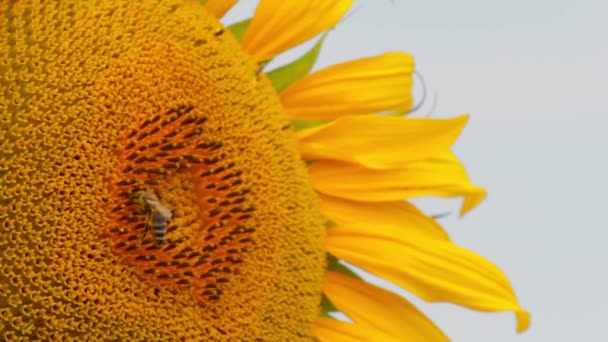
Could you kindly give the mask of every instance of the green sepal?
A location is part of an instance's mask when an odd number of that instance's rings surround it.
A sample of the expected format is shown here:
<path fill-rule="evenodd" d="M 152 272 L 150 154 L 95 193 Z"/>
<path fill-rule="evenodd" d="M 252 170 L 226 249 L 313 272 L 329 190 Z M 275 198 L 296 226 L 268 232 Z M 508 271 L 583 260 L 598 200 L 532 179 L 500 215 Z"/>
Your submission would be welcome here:
<path fill-rule="evenodd" d="M 339 259 L 333 256 L 333 255 L 328 254 L 326 255 L 327 261 L 327 270 L 330 271 L 337 272 L 353 277 L 353 278 L 361 280 L 362 279 L 347 266 L 341 263 Z"/>
<path fill-rule="evenodd" d="M 291 123 L 295 131 L 299 131 L 305 129 L 312 128 L 326 123 L 330 121 L 328 120 L 291 120 Z"/>
<path fill-rule="evenodd" d="M 332 228 L 338 225 L 337 224 L 335 221 L 330 220 L 326 220 L 324 226 L 325 224 L 325 228 L 328 229 Z"/>
<path fill-rule="evenodd" d="M 337 312 L 339 311 L 334 305 L 326 296 L 325 294 L 322 294 L 321 303 L 321 307 L 320 316 L 323 317 L 332 317 L 328 314 L 332 312 Z"/>
<path fill-rule="evenodd" d="M 341 263 L 339 259 L 328 253 L 326 254 L 327 266 L 327 271 L 331 271 L 341 273 L 356 279 L 361 279 L 358 275 L 353 272 L 349 267 Z M 332 317 L 328 314 L 334 312 L 339 312 L 339 311 L 326 295 L 322 294 L 320 306 L 320 317 Z"/>
<path fill-rule="evenodd" d="M 244 36 L 248 26 L 251 21 L 251 19 L 247 19 L 233 24 L 227 27 L 232 33 L 238 41 L 241 41 L 243 37 Z"/>
<path fill-rule="evenodd" d="M 317 43 L 306 53 L 296 60 L 286 65 L 280 67 L 267 73 L 267 76 L 271 81 L 276 91 L 280 92 L 296 81 L 307 75 L 311 70 L 318 57 L 322 44 L 327 35 L 325 32 L 321 37 Z"/>

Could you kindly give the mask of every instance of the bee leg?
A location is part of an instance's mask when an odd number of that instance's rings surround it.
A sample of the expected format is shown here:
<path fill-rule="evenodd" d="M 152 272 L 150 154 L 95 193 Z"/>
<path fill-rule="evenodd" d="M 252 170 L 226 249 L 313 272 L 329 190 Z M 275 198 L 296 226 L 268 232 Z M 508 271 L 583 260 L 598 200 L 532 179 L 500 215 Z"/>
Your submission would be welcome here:
<path fill-rule="evenodd" d="M 140 245 L 144 243 L 143 242 L 147 234 L 150 229 L 150 221 L 152 218 L 152 212 L 150 211 L 147 215 L 144 230 L 140 243 Z"/>

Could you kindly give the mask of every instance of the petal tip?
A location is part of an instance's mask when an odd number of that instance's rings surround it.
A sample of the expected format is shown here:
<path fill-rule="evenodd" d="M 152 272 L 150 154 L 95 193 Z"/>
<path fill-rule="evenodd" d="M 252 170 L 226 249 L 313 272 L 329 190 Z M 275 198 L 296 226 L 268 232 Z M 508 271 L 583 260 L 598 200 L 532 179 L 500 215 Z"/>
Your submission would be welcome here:
<path fill-rule="evenodd" d="M 531 316 L 529 312 L 522 310 L 515 312 L 517 323 L 517 331 L 518 333 L 522 333 L 529 329 L 529 328 L 531 321 Z"/>
<path fill-rule="evenodd" d="M 462 218 L 464 215 L 468 213 L 479 205 L 487 196 L 487 192 L 484 188 L 476 187 L 477 188 L 474 193 L 468 194 L 466 195 L 462 204 L 459 216 Z"/>
<path fill-rule="evenodd" d="M 470 114 L 466 113 L 464 114 L 462 114 L 455 117 L 455 119 L 459 121 L 459 122 L 462 126 L 464 128 L 470 119 Z"/>

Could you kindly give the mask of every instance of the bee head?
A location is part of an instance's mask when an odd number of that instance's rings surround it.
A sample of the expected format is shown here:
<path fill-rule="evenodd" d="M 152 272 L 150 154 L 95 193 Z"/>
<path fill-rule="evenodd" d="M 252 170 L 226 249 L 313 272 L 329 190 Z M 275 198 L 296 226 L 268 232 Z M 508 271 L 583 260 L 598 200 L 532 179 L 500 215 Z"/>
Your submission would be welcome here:
<path fill-rule="evenodd" d="M 146 204 L 146 201 L 149 200 L 156 198 L 157 197 L 153 194 L 142 190 L 136 190 L 138 191 L 133 191 L 130 196 L 131 201 L 141 208 L 145 208 Z"/>
<path fill-rule="evenodd" d="M 141 196 L 141 200 L 146 201 L 158 201 L 158 197 L 155 194 L 151 193 L 143 193 Z"/>

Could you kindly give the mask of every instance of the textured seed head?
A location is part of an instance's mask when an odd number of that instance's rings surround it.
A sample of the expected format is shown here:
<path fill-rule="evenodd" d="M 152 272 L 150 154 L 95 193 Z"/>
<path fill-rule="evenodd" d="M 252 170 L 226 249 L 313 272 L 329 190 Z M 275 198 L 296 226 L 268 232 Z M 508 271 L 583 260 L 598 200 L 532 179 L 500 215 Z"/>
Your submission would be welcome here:
<path fill-rule="evenodd" d="M 310 334 L 310 323 L 317 314 L 323 266 L 322 229 L 314 197 L 276 95 L 265 78 L 254 79 L 257 65 L 242 52 L 237 42 L 221 26 L 195 1 L 8 1 L 0 2 L 0 145 L 0 327 L 5 338 L 47 340 L 93 336 L 109 340 L 235 340 L 257 336 L 263 339 L 293 340 Z M 155 246 L 152 235 L 141 240 L 146 222 L 146 209 L 133 198 L 137 192 L 151 194 L 172 212 L 163 245 Z"/>

